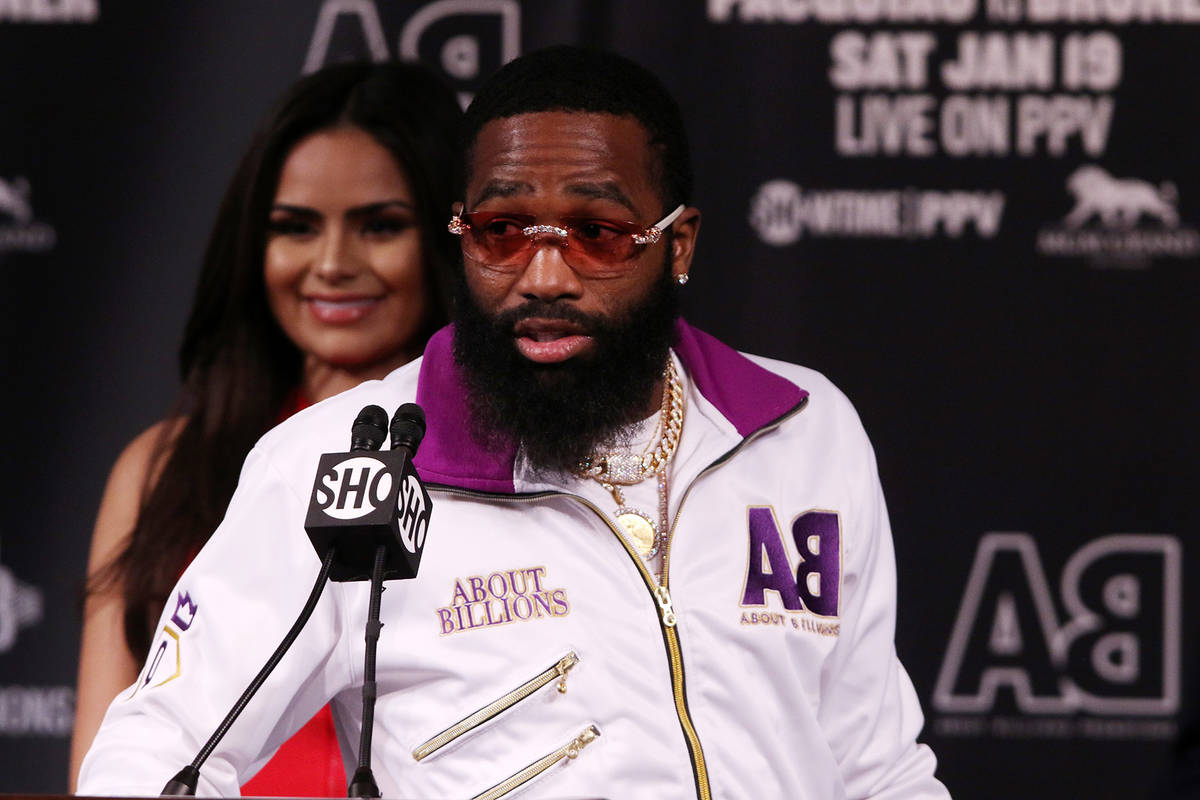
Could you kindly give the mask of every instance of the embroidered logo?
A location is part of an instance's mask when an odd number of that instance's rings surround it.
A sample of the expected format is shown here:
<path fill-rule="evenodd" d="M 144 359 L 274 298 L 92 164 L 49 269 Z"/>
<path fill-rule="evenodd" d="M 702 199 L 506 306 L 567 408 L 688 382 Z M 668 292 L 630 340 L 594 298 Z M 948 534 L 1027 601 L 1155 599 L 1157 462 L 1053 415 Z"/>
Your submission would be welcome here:
<path fill-rule="evenodd" d="M 192 600 L 189 593 L 185 591 L 179 593 L 177 597 L 176 608 L 170 621 L 178 627 L 180 631 L 185 631 L 190 627 L 194 620 L 199 606 Z"/>
<path fill-rule="evenodd" d="M 177 595 L 173 612 L 168 622 L 163 626 L 145 670 L 136 683 L 133 693 L 129 695 L 129 700 L 145 687 L 156 688 L 172 681 L 182 675 L 182 645 L 181 636 L 194 624 L 199 607 L 198 603 L 192 599 L 189 591 L 180 591 Z"/>
<path fill-rule="evenodd" d="M 793 520 L 791 527 L 792 539 L 799 557 L 794 569 L 772 506 L 752 506 L 747 509 L 749 553 L 745 582 L 740 605 L 744 607 L 767 607 L 767 592 L 775 593 L 786 612 L 807 612 L 820 617 L 833 618 L 839 616 L 841 579 L 841 553 L 840 520 L 837 512 L 813 510 L 802 513 Z M 784 624 L 784 615 L 754 613 L 752 624 Z M 830 628 L 813 632 L 837 635 L 836 626 L 816 626 Z M 811 628 L 793 620 L 792 628 Z"/>
<path fill-rule="evenodd" d="M 565 588 L 549 588 L 545 586 L 546 568 L 540 566 L 494 572 L 486 576 L 478 575 L 456 579 L 449 606 L 436 609 L 441 635 L 447 635 L 477 628 L 485 628 L 534 619 L 562 617 L 571 612 Z"/>

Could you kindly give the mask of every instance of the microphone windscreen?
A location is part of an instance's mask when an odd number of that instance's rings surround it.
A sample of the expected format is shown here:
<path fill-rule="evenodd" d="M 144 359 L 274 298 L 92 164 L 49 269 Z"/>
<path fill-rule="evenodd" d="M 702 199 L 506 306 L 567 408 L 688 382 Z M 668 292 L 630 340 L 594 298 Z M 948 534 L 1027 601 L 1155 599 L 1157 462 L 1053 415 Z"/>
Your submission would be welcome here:
<path fill-rule="evenodd" d="M 393 416 L 390 427 L 392 449 L 400 447 L 408 450 L 411 456 L 415 455 L 420 443 L 426 433 L 426 421 L 423 409 L 415 403 L 405 403 L 399 407 Z"/>
<path fill-rule="evenodd" d="M 387 427 L 388 423 L 386 411 L 378 405 L 367 405 L 360 411 L 352 426 L 350 451 L 379 450 L 387 436 Z"/>

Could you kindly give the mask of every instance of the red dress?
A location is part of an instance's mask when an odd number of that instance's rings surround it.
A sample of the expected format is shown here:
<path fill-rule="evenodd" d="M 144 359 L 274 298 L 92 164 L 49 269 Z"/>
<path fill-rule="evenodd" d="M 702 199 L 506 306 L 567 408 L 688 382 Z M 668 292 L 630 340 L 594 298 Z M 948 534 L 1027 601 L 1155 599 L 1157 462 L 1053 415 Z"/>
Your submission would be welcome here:
<path fill-rule="evenodd" d="M 241 787 L 242 796 L 309 797 L 345 797 L 347 788 L 347 780 L 334 726 L 330 707 L 326 705 L 304 726 L 282 745 L 275 755 L 253 778 Z M 280 421 L 311 405 L 299 392 L 294 392 L 280 417 Z"/>

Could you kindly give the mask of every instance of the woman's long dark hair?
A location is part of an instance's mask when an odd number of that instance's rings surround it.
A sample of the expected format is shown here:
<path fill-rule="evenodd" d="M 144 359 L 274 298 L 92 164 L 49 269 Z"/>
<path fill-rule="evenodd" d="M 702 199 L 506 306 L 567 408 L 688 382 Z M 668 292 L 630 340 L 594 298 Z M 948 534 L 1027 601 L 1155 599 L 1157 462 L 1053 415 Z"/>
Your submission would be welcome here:
<path fill-rule="evenodd" d="M 278 326 L 269 309 L 263 278 L 268 217 L 284 162 L 297 143 L 314 132 L 346 125 L 364 130 L 393 155 L 407 177 L 413 196 L 430 292 L 421 343 L 447 319 L 449 281 L 459 245 L 443 224 L 453 200 L 454 134 L 461 112 L 452 91 L 422 66 L 401 63 L 334 65 L 301 79 L 286 92 L 259 127 L 223 198 L 206 252 L 179 355 L 183 393 L 155 449 L 147 477 L 137 522 L 123 551 L 91 580 L 88 591 L 121 589 L 125 605 L 124 629 L 129 648 L 138 657 L 149 649 L 155 620 L 180 574 L 218 525 L 236 486 L 241 464 L 254 443 L 279 420 L 289 397 L 301 384 L 303 355 Z"/>

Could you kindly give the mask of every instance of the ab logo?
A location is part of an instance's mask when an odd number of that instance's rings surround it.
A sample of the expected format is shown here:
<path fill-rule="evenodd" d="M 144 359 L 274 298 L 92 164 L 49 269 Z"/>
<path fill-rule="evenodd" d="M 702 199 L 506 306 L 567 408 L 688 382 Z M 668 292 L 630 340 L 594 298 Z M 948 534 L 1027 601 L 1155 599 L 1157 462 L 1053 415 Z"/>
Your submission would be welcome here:
<path fill-rule="evenodd" d="M 456 89 L 461 104 L 466 107 L 482 80 L 520 53 L 521 8 L 517 0 L 433 0 L 425 3 L 400 25 L 398 4 L 374 0 L 322 0 L 303 69 L 305 75 L 325 65 L 346 60 L 369 59 L 378 63 L 393 57 L 407 61 L 420 61 L 439 68 L 450 85 Z M 398 32 L 390 46 L 386 27 Z"/>
<path fill-rule="evenodd" d="M 1011 690 L 1019 711 L 1034 714 L 1066 714 L 1153 715 L 1175 713 L 1180 701 L 1181 544 L 1169 535 L 1110 535 L 1093 540 L 1073 553 L 1063 568 L 1058 595 L 1064 614 L 1061 618 L 1032 536 L 1026 533 L 988 533 L 980 541 L 934 694 L 934 706 L 944 712 L 986 713 L 993 710 L 1000 688 Z"/>
<path fill-rule="evenodd" d="M 319 479 L 315 495 L 316 503 L 327 516 L 343 520 L 357 519 L 370 513 L 389 498 L 394 479 L 388 467 L 380 460 L 364 456 L 355 456 L 332 465 Z"/>
<path fill-rule="evenodd" d="M 786 611 L 808 611 L 819 616 L 834 617 L 839 615 L 840 569 L 840 522 L 837 512 L 812 510 L 797 516 L 791 526 L 792 540 L 799 554 L 798 564 L 793 568 L 783 536 L 771 506 L 748 507 L 749 559 L 741 606 L 766 606 L 766 591 L 777 593 Z"/>

